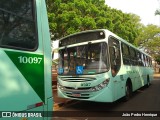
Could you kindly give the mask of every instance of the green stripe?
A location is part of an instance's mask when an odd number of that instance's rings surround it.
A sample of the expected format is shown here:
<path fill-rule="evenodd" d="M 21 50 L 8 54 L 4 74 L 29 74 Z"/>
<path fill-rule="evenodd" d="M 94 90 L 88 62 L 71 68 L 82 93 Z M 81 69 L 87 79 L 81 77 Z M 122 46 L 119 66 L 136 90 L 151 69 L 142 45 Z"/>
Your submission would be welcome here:
<path fill-rule="evenodd" d="M 38 95 L 42 100 L 44 102 L 45 102 L 44 85 L 44 56 L 42 55 L 32 54 L 20 52 L 6 51 L 5 51 L 6 53 L 12 61 L 22 74 Z M 30 99 L 32 99 L 31 97 Z"/>

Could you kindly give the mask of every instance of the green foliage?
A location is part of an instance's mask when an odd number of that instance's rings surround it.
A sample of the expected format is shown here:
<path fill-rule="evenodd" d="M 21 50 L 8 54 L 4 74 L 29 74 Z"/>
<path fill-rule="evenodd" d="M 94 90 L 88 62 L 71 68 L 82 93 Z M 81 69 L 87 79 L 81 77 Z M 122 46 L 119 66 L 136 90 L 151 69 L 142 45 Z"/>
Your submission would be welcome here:
<path fill-rule="evenodd" d="M 155 15 L 160 15 L 160 9 L 158 9 L 155 11 Z"/>
<path fill-rule="evenodd" d="M 77 32 L 86 30 L 95 29 L 108 29 L 121 37 L 131 43 L 134 43 L 135 38 L 139 35 L 141 27 L 140 20 L 139 16 L 132 14 L 123 13 L 122 11 L 116 9 L 112 9 L 106 5 L 105 4 L 105 0 L 47 0 L 47 4 L 49 21 L 49 26 L 53 33 L 57 33 L 59 34 L 58 38 Z"/>
<path fill-rule="evenodd" d="M 155 57 L 155 61 L 160 65 L 160 55 L 158 55 Z"/>
<path fill-rule="evenodd" d="M 136 38 L 135 43 L 137 46 L 140 46 L 146 49 L 147 49 L 148 53 L 152 55 L 153 57 L 157 59 L 158 58 L 160 57 L 160 27 L 159 27 L 155 25 L 146 25 L 148 26 L 144 26 L 140 33 L 138 37 Z"/>

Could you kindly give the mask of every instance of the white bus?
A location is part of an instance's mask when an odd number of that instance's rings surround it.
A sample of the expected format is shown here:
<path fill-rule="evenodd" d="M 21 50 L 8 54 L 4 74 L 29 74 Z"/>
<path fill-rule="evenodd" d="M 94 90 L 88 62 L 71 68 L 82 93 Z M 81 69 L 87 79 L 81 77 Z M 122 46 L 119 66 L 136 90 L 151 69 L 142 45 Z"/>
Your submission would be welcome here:
<path fill-rule="evenodd" d="M 50 37 L 46 7 L 45 0 L 1 0 L 0 3 L 0 119 L 6 119 L 7 115 L 11 117 L 17 117 L 11 114 L 11 112 L 38 111 L 42 112 L 45 111 L 53 111 L 53 99 L 51 83 L 51 58 Z M 23 118 L 28 120 L 33 119 L 35 120 L 36 118 L 27 118 L 27 115 L 23 116 Z M 48 118 L 37 118 L 39 120 L 43 120 Z M 8 115 L 5 111 L 9 112 Z M 14 118 L 17 119 L 23 119 L 21 118 Z M 1 116 L 1 111 L 3 113 Z"/>
<path fill-rule="evenodd" d="M 151 81 L 153 78 L 153 71 L 151 59 L 151 56 L 141 51 L 132 45 L 116 35 L 109 31 L 104 29 L 100 29 L 98 30 L 93 30 L 81 32 L 70 35 L 63 38 L 59 42 L 59 55 L 58 78 L 58 96 L 64 98 L 81 100 L 101 102 L 112 102 L 117 100 L 123 97 L 127 100 L 131 97 L 132 92 L 140 88 L 145 85 L 149 86 Z"/>

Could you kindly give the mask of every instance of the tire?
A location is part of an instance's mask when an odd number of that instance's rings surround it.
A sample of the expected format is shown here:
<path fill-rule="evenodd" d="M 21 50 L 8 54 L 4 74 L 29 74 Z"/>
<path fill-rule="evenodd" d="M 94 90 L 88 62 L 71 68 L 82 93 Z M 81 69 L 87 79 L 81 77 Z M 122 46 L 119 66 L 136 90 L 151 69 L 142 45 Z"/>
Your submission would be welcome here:
<path fill-rule="evenodd" d="M 132 94 L 131 84 L 128 83 L 130 82 L 127 82 L 125 88 L 125 93 L 124 100 L 125 102 L 129 100 L 131 98 Z"/>
<path fill-rule="evenodd" d="M 150 85 L 150 81 L 148 76 L 147 78 L 147 82 L 146 87 L 148 88 Z"/>

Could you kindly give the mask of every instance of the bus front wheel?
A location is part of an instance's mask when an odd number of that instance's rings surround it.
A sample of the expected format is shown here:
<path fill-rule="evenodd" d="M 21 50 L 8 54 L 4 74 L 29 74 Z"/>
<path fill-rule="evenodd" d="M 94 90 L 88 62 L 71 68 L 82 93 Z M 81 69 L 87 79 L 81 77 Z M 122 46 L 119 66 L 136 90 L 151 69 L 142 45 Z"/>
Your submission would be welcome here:
<path fill-rule="evenodd" d="M 132 94 L 132 90 L 131 85 L 129 82 L 127 82 L 125 88 L 125 94 L 124 101 L 128 101 L 130 98 Z"/>

